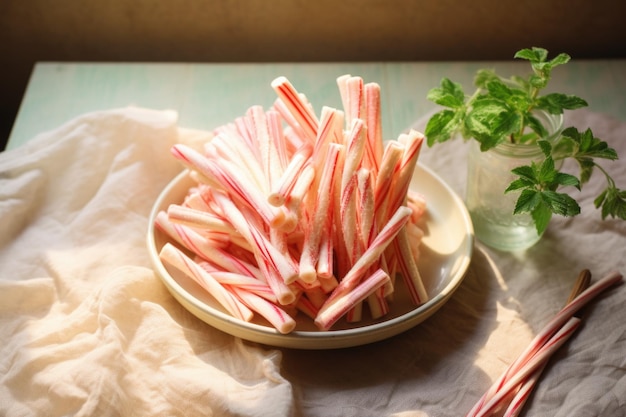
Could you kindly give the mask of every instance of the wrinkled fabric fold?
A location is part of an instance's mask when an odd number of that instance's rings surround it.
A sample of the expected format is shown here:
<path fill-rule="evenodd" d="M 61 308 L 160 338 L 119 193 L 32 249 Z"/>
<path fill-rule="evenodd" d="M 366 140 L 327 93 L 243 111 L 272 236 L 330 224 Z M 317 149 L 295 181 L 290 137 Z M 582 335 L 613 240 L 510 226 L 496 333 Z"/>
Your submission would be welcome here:
<path fill-rule="evenodd" d="M 149 211 L 159 192 L 182 168 L 168 155 L 172 144 L 195 137 L 177 126 L 176 112 L 129 108 L 86 114 L 32 140 L 26 146 L 0 155 L 0 356 L 0 414 L 6 416 L 211 416 L 254 416 L 276 411 L 285 416 L 290 412 L 291 386 L 279 373 L 280 352 L 247 345 L 212 328 L 193 317 L 172 298 L 151 268 L 145 244 Z"/>

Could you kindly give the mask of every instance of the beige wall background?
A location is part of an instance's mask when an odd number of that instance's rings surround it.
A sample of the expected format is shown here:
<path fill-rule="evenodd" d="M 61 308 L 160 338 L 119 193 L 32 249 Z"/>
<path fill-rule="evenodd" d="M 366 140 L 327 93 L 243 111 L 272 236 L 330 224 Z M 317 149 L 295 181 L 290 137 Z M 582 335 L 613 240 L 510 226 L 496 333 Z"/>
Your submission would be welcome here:
<path fill-rule="evenodd" d="M 2 94 L 0 100 L 0 113 L 3 127 L 1 139 L 6 139 L 33 66 L 36 61 L 145 61 L 210 62 L 324 61 L 506 60 L 522 47 L 541 46 L 553 52 L 567 52 L 576 59 L 626 58 L 626 3 L 618 0 L 359 0 L 8 0 L 0 0 L 0 47 Z"/>

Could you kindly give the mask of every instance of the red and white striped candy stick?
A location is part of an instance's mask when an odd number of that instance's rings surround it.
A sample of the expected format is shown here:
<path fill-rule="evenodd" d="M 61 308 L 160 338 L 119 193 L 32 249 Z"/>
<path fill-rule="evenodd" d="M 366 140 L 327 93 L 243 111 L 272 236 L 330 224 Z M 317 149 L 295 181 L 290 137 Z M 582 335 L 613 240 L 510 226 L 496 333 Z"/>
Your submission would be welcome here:
<path fill-rule="evenodd" d="M 517 417 L 522 410 L 534 387 L 538 382 L 540 377 L 548 362 L 546 361 L 525 380 L 520 385 L 519 391 L 514 396 L 502 417 Z"/>
<path fill-rule="evenodd" d="M 387 220 L 388 207 L 388 203 L 390 196 L 391 185 L 395 177 L 396 168 L 400 162 L 404 152 L 404 146 L 397 142 L 393 141 L 389 141 L 385 147 L 379 173 L 376 178 L 374 197 L 374 201 L 375 205 L 374 210 L 376 224 L 381 225 Z"/>
<path fill-rule="evenodd" d="M 377 175 L 382 160 L 383 148 L 383 139 L 382 135 L 380 87 L 377 83 L 367 83 L 364 87 L 366 112 L 364 116 L 367 128 L 367 141 L 365 155 L 366 166 L 371 170 L 374 175 Z"/>
<path fill-rule="evenodd" d="M 491 399 L 484 404 L 476 413 L 476 417 L 484 417 L 488 416 L 498 408 L 502 406 L 502 402 L 527 378 L 533 374 L 538 369 L 570 338 L 580 324 L 580 319 L 571 316 L 564 324 L 542 347 L 519 368 L 515 374 L 510 377 L 494 395 Z"/>
<path fill-rule="evenodd" d="M 411 299 L 415 305 L 420 305 L 424 303 L 429 299 L 419 271 L 411 247 L 411 242 L 408 237 L 408 233 L 406 227 L 400 230 L 393 243 L 395 249 L 398 256 L 396 257 L 402 277 Z"/>
<path fill-rule="evenodd" d="M 255 128 L 255 132 L 260 151 L 261 163 L 265 178 L 270 190 L 278 183 L 284 169 L 278 150 L 275 145 L 276 141 L 271 137 L 266 114 L 262 106 L 257 105 L 250 108 L 248 112 L 251 118 Z"/>
<path fill-rule="evenodd" d="M 329 143 L 343 143 L 343 113 L 333 108 L 326 106 L 322 108 L 320 123 L 313 152 L 313 157 L 316 169 L 321 169 L 328 147 Z"/>
<path fill-rule="evenodd" d="M 538 382 L 547 362 L 546 362 L 521 384 L 517 393 L 513 397 L 505 412 L 503 417 L 517 417 L 523 408 L 531 393 L 534 387 Z M 589 270 L 585 268 L 579 275 L 572 289 L 565 305 L 569 304 L 571 302 L 588 287 L 591 281 L 591 274 Z"/>
<path fill-rule="evenodd" d="M 361 254 L 365 245 L 361 246 L 361 241 L 358 227 L 357 212 L 357 191 L 358 181 L 356 172 L 348 182 L 342 193 L 340 212 L 344 243 L 347 250 L 348 257 L 351 265 L 353 265 Z"/>
<path fill-rule="evenodd" d="M 311 223 L 307 228 L 304 239 L 302 251 L 299 263 L 300 278 L 306 282 L 312 282 L 317 278 L 316 267 L 319 256 L 320 245 L 322 236 L 322 231 L 329 228 L 332 223 L 332 217 L 330 214 L 334 208 L 331 204 L 332 188 L 338 173 L 339 166 L 338 161 L 341 145 L 334 144 L 330 144 L 324 168 L 321 174 L 315 207 Z"/>
<path fill-rule="evenodd" d="M 380 318 L 388 313 L 390 309 L 389 304 L 385 296 L 385 286 L 393 286 L 390 279 L 389 282 L 379 288 L 367 297 L 367 301 L 371 317 L 374 319 Z"/>
<path fill-rule="evenodd" d="M 275 181 L 274 186 L 270 189 L 272 190 L 268 197 L 268 202 L 274 206 L 283 205 L 295 185 L 310 159 L 313 152 L 313 146 L 305 144 L 294 154 L 293 154 L 289 163 L 279 179 Z"/>
<path fill-rule="evenodd" d="M 197 264 L 210 274 L 216 281 L 225 286 L 235 286 L 256 294 L 274 303 L 278 302 L 274 293 L 267 283 L 261 281 L 255 278 L 237 273 L 220 270 L 210 263 L 205 261 L 196 261 Z"/>
<path fill-rule="evenodd" d="M 354 119 L 348 134 L 345 139 L 346 145 L 345 157 L 341 180 L 341 193 L 343 193 L 348 183 L 356 173 L 359 168 L 361 161 L 363 157 L 364 147 L 366 139 L 364 122 L 360 119 Z"/>
<path fill-rule="evenodd" d="M 349 101 L 348 80 L 353 76 L 349 74 L 345 74 L 338 77 L 336 81 L 340 95 L 344 112 L 346 118 L 346 122 L 349 126 L 351 120 L 347 120 L 352 116 L 345 111 L 351 107 Z"/>
<path fill-rule="evenodd" d="M 296 301 L 295 305 L 298 311 L 300 311 L 313 320 L 315 319 L 319 310 L 313 304 L 306 296 L 302 296 Z"/>
<path fill-rule="evenodd" d="M 468 416 L 475 416 L 478 411 L 483 409 L 484 405 L 498 393 L 504 385 L 509 380 L 523 367 L 526 362 L 532 358 L 563 325 L 568 320 L 580 309 L 601 293 L 610 287 L 619 283 L 622 281 L 622 275 L 616 271 L 612 271 L 594 284 L 590 286 L 577 297 L 558 312 L 548 324 L 536 336 L 530 344 L 488 390 L 467 415 Z"/>
<path fill-rule="evenodd" d="M 342 100 L 342 104 L 344 108 L 347 126 L 350 126 L 354 119 L 363 118 L 364 120 L 365 108 L 363 78 L 356 76 L 351 76 L 348 74 L 337 78 L 337 82 Z"/>
<path fill-rule="evenodd" d="M 206 290 L 210 294 L 214 297 L 216 301 L 226 309 L 231 315 L 242 320 L 249 321 L 252 319 L 253 315 L 249 308 L 244 305 L 221 285 L 207 272 L 180 250 L 170 243 L 166 243 L 162 248 L 159 255 L 162 261 L 179 270 L 191 278 Z"/>
<path fill-rule="evenodd" d="M 389 276 L 383 270 L 379 269 L 373 274 L 366 278 L 359 284 L 350 291 L 344 293 L 333 301 L 331 305 L 325 303 L 323 308 L 318 313 L 315 322 L 316 326 L 322 330 L 328 330 L 343 316 L 351 309 L 359 304 L 375 291 L 389 281 Z"/>
<path fill-rule="evenodd" d="M 190 228 L 172 223 L 168 220 L 166 213 L 163 211 L 157 214 L 155 221 L 155 226 L 164 233 L 194 254 L 219 266 L 225 270 L 255 277 L 258 279 L 263 279 L 261 272 L 258 268 L 232 255 L 228 252 L 212 245 L 202 236 Z"/>
<path fill-rule="evenodd" d="M 334 243 L 332 237 L 332 227 L 327 227 L 322 230 L 319 247 L 317 264 L 316 265 L 316 273 L 319 280 L 329 279 L 333 277 L 334 265 Z M 336 279 L 335 284 L 336 286 Z"/>
<path fill-rule="evenodd" d="M 266 116 L 269 135 L 271 139 L 274 143 L 280 163 L 283 170 L 285 169 L 289 162 L 290 157 L 290 153 L 288 149 L 282 126 L 282 119 L 279 112 L 272 109 L 266 110 Z"/>
<path fill-rule="evenodd" d="M 369 169 L 361 168 L 357 173 L 357 180 L 359 195 L 359 199 L 358 208 L 359 206 L 358 217 L 359 233 L 363 248 L 366 247 L 373 241 L 375 231 L 374 226 L 375 211 L 374 194 L 372 175 Z"/>
<path fill-rule="evenodd" d="M 233 169 L 229 163 L 222 159 L 219 165 L 214 161 L 208 159 L 198 152 L 186 145 L 179 144 L 172 147 L 172 152 L 174 156 L 187 166 L 198 171 L 205 176 L 212 179 L 214 183 L 219 184 L 216 188 L 225 190 L 231 198 L 238 200 L 242 204 L 247 205 L 253 208 L 263 219 L 269 226 L 278 226 L 284 219 L 284 213 L 268 203 L 266 198 L 261 191 L 254 187 L 249 185 L 247 180 L 242 178 L 237 169 Z"/>
<path fill-rule="evenodd" d="M 171 222 L 195 228 L 196 229 L 209 229 L 212 231 L 216 231 L 228 233 L 236 232 L 230 224 L 226 222 L 221 218 L 207 211 L 195 209 L 177 204 L 172 204 L 168 206 L 167 212 L 168 218 Z"/>
<path fill-rule="evenodd" d="M 348 272 L 341 280 L 339 284 L 331 294 L 325 305 L 330 305 L 336 298 L 353 289 L 367 272 L 369 268 L 377 262 L 387 247 L 396 236 L 400 229 L 405 225 L 409 218 L 411 211 L 408 207 L 399 207 L 398 209 L 358 260 Z"/>
<path fill-rule="evenodd" d="M 233 134 L 228 137 L 233 138 L 238 138 L 246 144 L 241 147 L 253 152 L 255 160 L 260 162 L 261 159 L 260 154 L 260 150 L 257 143 L 256 144 L 256 139 L 252 132 L 254 128 L 248 117 L 239 117 L 235 119 L 234 124 L 235 129 L 233 130 Z"/>
<path fill-rule="evenodd" d="M 294 319 L 282 309 L 276 305 L 253 293 L 246 291 L 239 287 L 234 287 L 230 288 L 240 300 L 251 309 L 256 312 L 270 322 L 280 333 L 285 334 L 289 333 L 295 329 L 296 323 Z"/>
<path fill-rule="evenodd" d="M 296 119 L 287 106 L 279 97 L 273 104 L 273 108 L 281 117 L 285 121 L 287 125 L 283 130 L 283 135 L 286 140 L 284 147 L 292 152 L 306 144 L 311 144 L 311 141 L 307 137 L 307 135 L 302 127 L 298 123 Z"/>
<path fill-rule="evenodd" d="M 404 145 L 404 153 L 400 164 L 397 169 L 397 172 L 392 191 L 390 194 L 389 209 L 393 211 L 398 207 L 406 202 L 411 180 L 413 176 L 421 148 L 424 138 L 422 134 L 412 129 L 408 134 L 401 134 L 398 140 Z"/>
<path fill-rule="evenodd" d="M 223 194 L 216 192 L 214 198 L 221 207 L 228 219 L 253 248 L 255 255 L 259 255 L 270 267 L 278 273 L 284 283 L 288 284 L 294 281 L 298 276 L 298 270 L 288 255 L 284 254 L 277 250 L 265 236 L 257 230 L 235 205 L 230 198 Z M 260 264 L 259 268 L 263 269 L 264 264 Z"/>
<path fill-rule="evenodd" d="M 281 76 L 272 81 L 271 85 L 280 99 L 281 99 L 302 129 L 310 143 L 314 144 L 318 128 L 318 122 L 317 118 L 310 107 L 310 103 L 306 100 L 302 96 L 285 77 Z"/>
<path fill-rule="evenodd" d="M 268 189 L 268 182 L 266 178 L 262 167 L 254 152 L 247 147 L 247 142 L 237 135 L 218 134 L 205 147 L 207 156 L 215 160 L 224 159 L 236 163 L 240 170 L 247 175 L 245 176 L 258 187 L 266 193 Z"/>

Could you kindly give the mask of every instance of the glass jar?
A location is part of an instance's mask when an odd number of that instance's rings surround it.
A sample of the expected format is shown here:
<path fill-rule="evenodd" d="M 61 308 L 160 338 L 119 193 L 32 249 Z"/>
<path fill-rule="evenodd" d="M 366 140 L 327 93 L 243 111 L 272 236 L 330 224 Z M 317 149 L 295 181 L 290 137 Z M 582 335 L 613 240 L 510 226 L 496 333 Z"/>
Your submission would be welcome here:
<path fill-rule="evenodd" d="M 538 145 L 503 143 L 483 153 L 477 140 L 471 140 L 468 158 L 468 172 L 466 194 L 466 204 L 473 222 L 476 238 L 488 246 L 505 251 L 516 251 L 529 248 L 540 240 L 541 236 L 537 233 L 534 221 L 529 213 L 512 214 L 520 191 L 503 193 L 516 176 L 510 170 L 523 165 L 528 165 L 533 161 L 541 161 L 544 156 Z M 563 124 L 563 115 L 553 115 L 543 112 L 538 112 L 534 115 L 541 121 L 550 134 L 546 139 L 554 143 L 559 139 Z"/>

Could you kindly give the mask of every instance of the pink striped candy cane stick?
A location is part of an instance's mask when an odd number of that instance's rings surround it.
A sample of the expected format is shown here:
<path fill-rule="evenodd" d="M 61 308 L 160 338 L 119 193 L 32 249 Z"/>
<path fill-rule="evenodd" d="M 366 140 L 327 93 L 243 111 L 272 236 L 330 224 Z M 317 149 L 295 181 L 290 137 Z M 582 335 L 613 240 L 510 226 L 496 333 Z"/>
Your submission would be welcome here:
<path fill-rule="evenodd" d="M 162 248 L 159 255 L 161 260 L 184 273 L 196 282 L 215 298 L 217 302 L 225 308 L 230 314 L 239 319 L 246 321 L 250 321 L 253 316 L 253 312 L 234 297 L 209 274 L 196 263 L 173 245 L 167 242 Z"/>
<path fill-rule="evenodd" d="M 395 171 L 401 160 L 404 150 L 404 146 L 394 141 L 390 141 L 386 145 L 382 160 L 380 169 L 376 179 L 374 198 L 375 208 L 374 206 L 375 224 L 380 226 L 386 222 L 389 208 L 388 201 L 390 199 L 391 185 L 396 175 Z"/>
<path fill-rule="evenodd" d="M 231 287 L 231 289 L 242 302 L 267 320 L 282 334 L 287 334 L 293 331 L 296 326 L 296 321 L 282 309 L 276 305 L 264 299 L 253 293 L 246 291 L 239 287 Z"/>
<path fill-rule="evenodd" d="M 263 219 L 269 226 L 279 226 L 284 219 L 284 213 L 268 203 L 266 198 L 256 187 L 246 186 L 247 181 L 241 178 L 237 170 L 232 168 L 225 160 L 221 160 L 219 166 L 215 161 L 211 161 L 195 150 L 185 145 L 178 144 L 172 147 L 172 152 L 176 158 L 180 160 L 183 164 L 198 171 L 205 176 L 213 179 L 213 182 L 221 185 L 221 189 L 225 190 L 230 196 L 245 205 L 252 207 Z"/>
<path fill-rule="evenodd" d="M 412 130 L 407 134 L 402 134 L 399 139 L 404 145 L 404 152 L 401 163 L 397 169 L 397 175 L 394 182 L 393 191 L 391 194 L 391 200 L 388 204 L 390 205 L 390 210 L 394 210 L 399 206 L 405 204 L 410 185 L 419 156 L 424 137 L 421 133 Z"/>
<path fill-rule="evenodd" d="M 477 412 L 476 417 L 485 417 L 491 415 L 513 391 L 518 386 L 538 369 L 568 340 L 580 324 L 580 319 L 571 317 L 538 351 L 521 366 L 515 374 L 511 376 L 490 400 L 485 403 Z"/>
<path fill-rule="evenodd" d="M 172 204 L 168 206 L 167 211 L 168 219 L 172 222 L 192 227 L 198 229 L 208 229 L 212 231 L 216 231 L 228 233 L 235 232 L 231 225 L 219 217 L 210 212 L 196 209 L 176 204 Z"/>
<path fill-rule="evenodd" d="M 234 123 L 235 129 L 233 136 L 237 137 L 238 136 L 245 142 L 246 146 L 243 147 L 251 150 L 254 154 L 257 161 L 261 160 L 259 147 L 254 136 L 252 132 L 254 127 L 250 122 L 249 118 L 243 117 L 236 118 Z"/>
<path fill-rule="evenodd" d="M 275 100 L 272 109 L 276 111 L 287 124 L 283 129 L 283 135 L 286 140 L 284 143 L 285 148 L 289 151 L 290 155 L 305 144 L 310 144 L 306 134 L 286 105 L 280 98 Z"/>
<path fill-rule="evenodd" d="M 375 212 L 374 193 L 372 181 L 372 174 L 369 169 L 361 168 L 357 173 L 357 181 L 359 194 L 358 213 L 359 236 L 363 247 L 367 247 L 374 238 L 374 216 Z"/>
<path fill-rule="evenodd" d="M 521 386 L 511 401 L 503 416 L 504 417 L 517 417 L 523 408 L 523 407 L 530 395 L 535 385 L 537 384 L 541 374 L 547 364 L 547 360 L 536 370 L 530 376 L 527 380 L 520 384 Z"/>
<path fill-rule="evenodd" d="M 198 256 L 211 262 L 219 266 L 225 270 L 255 277 L 258 279 L 263 279 L 260 270 L 256 267 L 233 256 L 228 252 L 210 245 L 208 241 L 201 235 L 189 228 L 171 223 L 167 218 L 166 212 L 159 212 L 155 220 L 155 226 L 164 233 L 173 239 L 181 245 Z"/>
<path fill-rule="evenodd" d="M 324 106 L 321 113 L 321 118 L 313 152 L 313 157 L 316 169 L 321 170 L 328 147 L 329 143 L 343 143 L 343 122 L 344 120 L 342 112 L 330 107 Z"/>
<path fill-rule="evenodd" d="M 353 119 L 352 125 L 346 138 L 346 153 L 341 180 L 341 193 L 343 194 L 348 183 L 359 168 L 360 163 L 363 157 L 364 148 L 366 136 L 365 135 L 365 127 L 364 122 L 360 119 Z"/>
<path fill-rule="evenodd" d="M 219 270 L 209 263 L 204 261 L 201 261 L 197 264 L 210 274 L 212 277 L 222 285 L 235 286 L 256 294 L 272 302 L 277 303 L 278 301 L 274 293 L 267 283 L 261 281 L 255 278 L 236 273 Z"/>
<path fill-rule="evenodd" d="M 263 191 L 267 193 L 268 187 L 267 181 L 262 167 L 254 153 L 247 147 L 247 143 L 239 137 L 232 135 L 219 134 L 210 142 L 206 145 L 207 155 L 210 159 L 216 160 L 223 159 L 236 163 L 241 172 L 245 173 L 247 178 Z"/>
<path fill-rule="evenodd" d="M 274 90 L 298 123 L 302 128 L 308 141 L 312 144 L 314 144 L 317 133 L 319 122 L 310 107 L 310 103 L 300 95 L 286 77 L 281 76 L 272 81 L 271 85 Z"/>
<path fill-rule="evenodd" d="M 342 195 L 340 212 L 343 238 L 351 266 L 354 264 L 363 251 L 361 244 L 360 236 L 358 228 L 357 211 L 357 183 L 358 181 L 356 173 L 354 174 L 345 186 Z"/>
<path fill-rule="evenodd" d="M 353 76 L 350 74 L 345 74 L 338 77 L 336 81 L 340 95 L 343 108 L 346 119 L 346 125 L 349 125 L 351 122 L 351 114 L 348 114 L 347 109 L 351 108 L 349 101 L 350 99 L 348 89 L 348 80 Z"/>
<path fill-rule="evenodd" d="M 268 202 L 274 206 L 282 206 L 295 185 L 310 159 L 313 152 L 313 148 L 311 145 L 305 144 L 293 155 L 286 168 L 280 177 L 275 182 L 268 197 Z"/>
<path fill-rule="evenodd" d="M 428 300 L 428 295 L 425 288 L 411 248 L 411 243 L 408 237 L 407 229 L 403 228 L 398 234 L 392 245 L 396 249 L 398 265 L 406 287 L 410 295 L 412 302 L 416 305 L 420 305 L 424 303 Z"/>
<path fill-rule="evenodd" d="M 215 192 L 214 197 L 223 210 L 227 218 L 252 247 L 255 254 L 265 261 L 259 264 L 259 268 L 270 268 L 277 272 L 285 284 L 293 282 L 298 276 L 298 271 L 296 266 L 287 254 L 283 254 L 275 248 L 267 238 L 254 227 L 251 224 L 242 213 L 226 195 Z M 261 260 L 257 259 L 258 263 Z"/>
<path fill-rule="evenodd" d="M 338 170 L 338 159 L 340 151 L 340 145 L 335 144 L 331 144 L 328 150 L 327 159 L 321 176 L 315 209 L 313 214 L 312 221 L 305 234 L 302 251 L 299 263 L 300 278 L 306 282 L 312 282 L 317 278 L 316 269 L 316 265 L 319 258 L 319 251 L 322 234 L 322 230 L 329 227 L 332 217 L 331 192 Z"/>
<path fill-rule="evenodd" d="M 364 118 L 365 109 L 365 105 L 363 87 L 363 81 L 361 77 L 353 76 L 347 74 L 337 78 L 337 83 L 342 101 L 346 119 L 346 124 L 350 127 L 354 119 Z"/>
<path fill-rule="evenodd" d="M 303 221 L 303 213 L 310 213 L 313 205 L 308 202 L 314 200 L 311 195 L 310 191 L 315 178 L 315 170 L 310 162 L 304 168 L 301 174 L 298 178 L 292 190 L 287 196 L 282 208 L 284 211 L 284 219 L 279 228 L 282 232 L 292 235 L 296 232 Z"/>
<path fill-rule="evenodd" d="M 378 234 L 371 244 L 348 272 L 341 280 L 339 284 L 331 294 L 326 304 L 332 303 L 333 300 L 354 288 L 372 265 L 377 262 L 387 247 L 396 236 L 399 231 L 407 222 L 411 213 L 410 209 L 406 207 L 400 207 Z"/>
<path fill-rule="evenodd" d="M 591 285 L 571 302 L 558 312 L 552 320 L 539 332 L 528 346 L 488 390 L 468 414 L 468 416 L 474 416 L 479 409 L 490 399 L 496 394 L 511 376 L 516 374 L 519 370 L 554 334 L 568 320 L 580 309 L 601 293 L 612 286 L 622 282 L 622 275 L 616 271 L 612 271 L 594 284 Z"/>
<path fill-rule="evenodd" d="M 521 383 L 517 393 L 513 397 L 503 416 L 505 417 L 517 417 L 523 408 L 533 389 L 538 382 L 546 364 L 545 362 L 544 364 L 522 383 Z M 591 274 L 589 270 L 586 269 L 581 271 L 569 295 L 566 305 L 572 301 L 583 291 L 589 286 L 591 279 Z"/>
<path fill-rule="evenodd" d="M 373 292 L 389 281 L 389 276 L 383 271 L 379 269 L 373 274 L 366 278 L 359 284 L 350 291 L 344 293 L 338 297 L 329 305 L 325 303 L 323 308 L 319 311 L 314 322 L 319 329 L 324 330 L 328 330 L 343 316 L 351 309 L 363 301 Z"/>
<path fill-rule="evenodd" d="M 270 109 L 266 111 L 266 116 L 269 135 L 277 152 L 280 165 L 283 170 L 287 167 L 290 159 L 290 154 L 282 126 L 282 118 L 279 112 L 274 109 Z"/>
<path fill-rule="evenodd" d="M 258 144 L 260 149 L 261 163 L 267 184 L 268 184 L 268 189 L 272 189 L 278 182 L 282 174 L 284 168 L 280 159 L 278 150 L 275 145 L 275 141 L 271 138 L 268 124 L 268 120 L 262 106 L 254 106 L 249 109 L 249 117 L 251 117 L 253 123 Z"/>
<path fill-rule="evenodd" d="M 316 273 L 319 280 L 327 280 L 333 277 L 333 271 L 334 259 L 332 232 L 331 227 L 327 227 L 322 231 L 322 235 L 320 239 L 320 243 L 316 268 Z M 335 284 L 336 286 L 336 279 Z"/>
<path fill-rule="evenodd" d="M 295 305 L 297 310 L 303 313 L 310 318 L 314 320 L 317 315 L 318 311 L 319 311 L 307 297 L 303 296 L 297 300 Z"/>
<path fill-rule="evenodd" d="M 383 150 L 383 142 L 380 103 L 380 86 L 375 83 L 367 83 L 364 88 L 366 108 L 366 113 L 364 117 L 367 125 L 367 146 L 366 144 L 367 165 L 375 176 L 377 175 L 381 165 Z"/>

